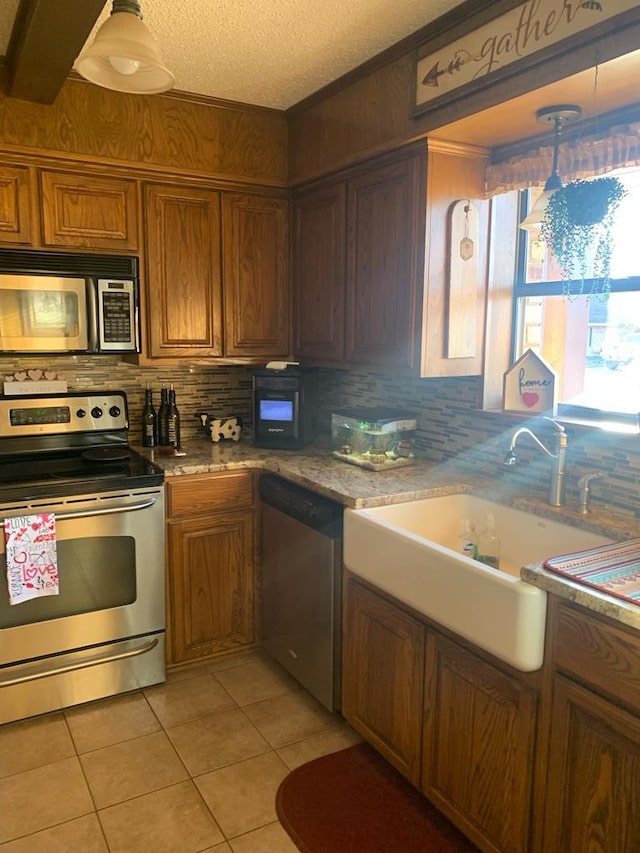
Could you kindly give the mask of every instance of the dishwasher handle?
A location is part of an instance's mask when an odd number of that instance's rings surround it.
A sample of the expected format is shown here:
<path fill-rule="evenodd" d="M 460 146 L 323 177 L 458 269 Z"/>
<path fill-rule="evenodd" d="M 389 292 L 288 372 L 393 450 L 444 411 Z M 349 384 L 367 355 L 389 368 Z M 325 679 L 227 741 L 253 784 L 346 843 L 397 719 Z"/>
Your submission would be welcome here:
<path fill-rule="evenodd" d="M 335 501 L 277 476 L 269 474 L 261 476 L 260 483 L 260 496 L 263 503 L 280 511 L 303 524 L 332 539 L 341 539 L 343 530 L 343 506 Z"/>

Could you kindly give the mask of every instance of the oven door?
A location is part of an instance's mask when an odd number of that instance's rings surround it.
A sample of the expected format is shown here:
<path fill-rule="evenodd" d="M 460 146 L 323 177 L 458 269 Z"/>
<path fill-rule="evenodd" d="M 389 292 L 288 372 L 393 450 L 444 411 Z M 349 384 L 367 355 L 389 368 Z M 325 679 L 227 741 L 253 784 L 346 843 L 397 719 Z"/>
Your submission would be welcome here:
<path fill-rule="evenodd" d="M 164 534 L 163 486 L 146 489 L 73 497 L 0 507 L 2 517 L 50 512 L 55 513 L 59 593 L 10 606 L 9 602 L 4 541 L 0 551 L 4 577 L 0 579 L 0 701 L 2 722 L 165 680 Z"/>

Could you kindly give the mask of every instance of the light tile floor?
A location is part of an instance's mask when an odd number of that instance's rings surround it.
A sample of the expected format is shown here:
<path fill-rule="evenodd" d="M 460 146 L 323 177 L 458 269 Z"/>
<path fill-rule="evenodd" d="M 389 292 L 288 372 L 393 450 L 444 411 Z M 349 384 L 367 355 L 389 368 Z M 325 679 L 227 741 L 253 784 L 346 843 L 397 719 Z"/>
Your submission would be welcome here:
<path fill-rule="evenodd" d="M 294 767 L 357 742 L 360 738 L 337 716 L 331 715 L 277 665 L 258 651 L 247 651 L 171 673 L 164 684 L 54 713 L 0 726 L 0 852 L 5 853 L 211 853 L 288 853 L 297 849 L 277 820 L 274 797 L 281 781 Z"/>

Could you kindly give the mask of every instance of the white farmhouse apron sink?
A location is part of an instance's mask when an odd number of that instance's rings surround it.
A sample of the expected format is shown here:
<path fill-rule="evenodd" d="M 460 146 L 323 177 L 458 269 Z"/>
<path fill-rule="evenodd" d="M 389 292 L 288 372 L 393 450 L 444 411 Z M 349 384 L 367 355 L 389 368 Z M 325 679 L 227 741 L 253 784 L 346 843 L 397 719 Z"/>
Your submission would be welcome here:
<path fill-rule="evenodd" d="M 610 541 L 605 537 L 469 494 L 456 494 L 367 509 L 346 509 L 344 519 L 344 563 L 346 568 L 414 609 L 521 671 L 535 671 L 542 666 L 546 617 L 546 592 L 520 579 L 520 567 L 554 556 L 597 546 Z M 485 524 L 487 513 L 493 513 L 497 538 L 500 542 L 500 569 L 483 564 L 459 552 L 463 519 L 471 520 L 478 531 Z"/>

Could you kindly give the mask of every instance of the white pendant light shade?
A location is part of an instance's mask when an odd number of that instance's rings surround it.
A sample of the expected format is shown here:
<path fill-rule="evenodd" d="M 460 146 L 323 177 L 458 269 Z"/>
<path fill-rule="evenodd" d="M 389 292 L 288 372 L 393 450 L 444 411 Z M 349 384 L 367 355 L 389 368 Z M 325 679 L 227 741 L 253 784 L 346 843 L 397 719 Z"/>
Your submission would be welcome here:
<path fill-rule="evenodd" d="M 530 232 L 540 230 L 551 197 L 556 191 L 562 188 L 563 184 L 558 172 L 558 165 L 559 143 L 561 131 L 564 124 L 577 118 L 581 115 L 581 108 L 576 105 L 559 105 L 541 109 L 537 111 L 536 117 L 539 122 L 553 123 L 554 127 L 553 150 L 553 157 L 551 173 L 547 179 L 543 191 L 526 217 L 520 224 L 520 228 Z"/>
<path fill-rule="evenodd" d="M 525 219 L 520 224 L 520 228 L 527 231 L 536 231 L 540 229 L 544 218 L 545 213 L 551 197 L 559 187 L 555 187 L 552 189 L 545 188 L 538 198 Z"/>
<path fill-rule="evenodd" d="M 144 94 L 153 94 L 170 90 L 176 79 L 163 63 L 156 41 L 140 17 L 131 11 L 117 11 L 114 2 L 114 11 L 98 30 L 93 43 L 80 54 L 75 63 L 75 70 L 87 80 L 103 87 L 122 92 Z"/>

